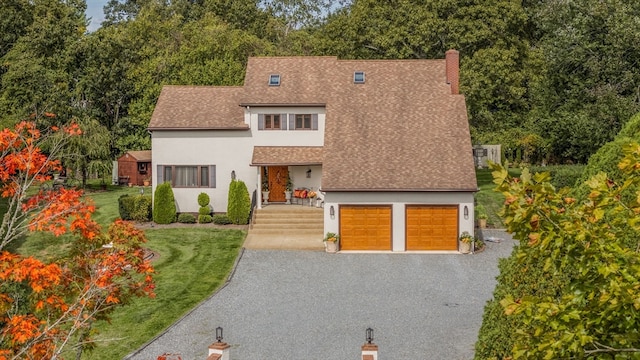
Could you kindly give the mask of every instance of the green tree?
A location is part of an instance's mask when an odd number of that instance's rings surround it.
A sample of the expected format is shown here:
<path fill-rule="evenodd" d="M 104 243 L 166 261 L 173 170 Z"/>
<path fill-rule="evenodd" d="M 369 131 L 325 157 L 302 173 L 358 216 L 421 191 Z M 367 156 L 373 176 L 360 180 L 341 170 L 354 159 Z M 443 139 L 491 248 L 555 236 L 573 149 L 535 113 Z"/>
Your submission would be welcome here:
<path fill-rule="evenodd" d="M 500 356 L 510 356 L 515 359 L 524 358 L 556 359 L 561 358 L 584 358 L 608 353 L 617 358 L 635 358 L 640 352 L 640 305 L 637 294 L 640 278 L 640 258 L 638 251 L 640 230 L 638 192 L 634 191 L 640 183 L 640 146 L 636 143 L 626 147 L 625 155 L 619 165 L 624 177 L 616 183 L 601 173 L 586 181 L 590 191 L 586 201 L 578 201 L 567 194 L 568 189 L 557 191 L 549 182 L 549 175 L 544 173 L 532 175 L 525 169 L 519 179 L 511 178 L 506 170 L 497 165 L 493 166 L 496 188 L 505 195 L 505 204 L 502 213 L 507 229 L 519 243 L 510 261 L 513 277 L 501 277 L 494 294 L 495 302 L 486 309 L 485 320 L 503 317 L 502 324 L 508 324 L 510 329 L 501 326 L 502 332 L 490 339 L 514 345 L 507 353 L 497 352 Z M 544 282 L 546 289 L 521 291 L 537 281 Z M 489 344 L 486 338 L 477 344 L 477 349 L 483 349 Z M 494 303 L 499 302 L 504 311 L 500 315 Z M 488 316 L 488 311 L 493 311 L 493 316 Z M 634 196 L 627 196 L 631 190 Z"/>
<path fill-rule="evenodd" d="M 229 187 L 227 216 L 233 224 L 247 224 L 249 219 L 250 209 L 251 204 L 248 190 L 245 183 L 240 180 L 232 180 Z"/>

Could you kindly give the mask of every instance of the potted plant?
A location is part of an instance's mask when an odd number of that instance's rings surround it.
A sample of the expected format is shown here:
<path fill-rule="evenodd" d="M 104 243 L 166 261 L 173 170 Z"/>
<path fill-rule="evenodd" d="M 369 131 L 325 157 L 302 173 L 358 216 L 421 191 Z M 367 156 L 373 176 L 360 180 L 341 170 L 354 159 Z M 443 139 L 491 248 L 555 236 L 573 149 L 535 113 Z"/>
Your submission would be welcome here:
<path fill-rule="evenodd" d="M 333 253 L 337 252 L 338 249 L 339 235 L 335 233 L 331 232 L 327 232 L 327 233 L 324 239 L 326 252 Z"/>
<path fill-rule="evenodd" d="M 262 196 L 263 202 L 264 204 L 268 204 L 269 194 L 269 185 L 267 169 L 265 167 L 264 169 L 262 179 Z"/>
<path fill-rule="evenodd" d="M 486 228 L 487 223 L 488 215 L 484 206 L 480 204 L 479 204 L 475 206 L 476 219 L 478 220 L 478 226 L 481 228 Z"/>
<path fill-rule="evenodd" d="M 146 186 L 150 186 L 151 178 L 152 177 L 145 177 L 143 180 L 143 185 Z"/>
<path fill-rule="evenodd" d="M 314 202 L 316 197 L 317 197 L 317 193 L 314 191 L 312 190 L 308 192 L 307 196 L 310 200 L 309 199 L 309 204 L 310 206 L 314 206 Z"/>
<path fill-rule="evenodd" d="M 292 180 L 289 174 L 287 174 L 287 181 L 285 187 L 285 194 L 286 204 L 291 204 L 291 200 L 293 185 Z"/>
<path fill-rule="evenodd" d="M 459 240 L 459 251 L 462 253 L 466 254 L 471 252 L 471 244 L 473 241 L 473 236 L 467 232 L 465 231 L 460 235 Z"/>

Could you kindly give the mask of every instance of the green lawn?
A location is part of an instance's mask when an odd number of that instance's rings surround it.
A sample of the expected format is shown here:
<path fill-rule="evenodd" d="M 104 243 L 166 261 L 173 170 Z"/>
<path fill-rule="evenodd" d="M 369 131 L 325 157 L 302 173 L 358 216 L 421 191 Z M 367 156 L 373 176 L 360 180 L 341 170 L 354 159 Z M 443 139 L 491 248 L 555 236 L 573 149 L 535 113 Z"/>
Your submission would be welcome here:
<path fill-rule="evenodd" d="M 503 228 L 504 225 L 501 219 L 497 214 L 500 210 L 504 202 L 504 196 L 494 190 L 496 185 L 494 184 L 490 169 L 476 169 L 476 174 L 479 191 L 475 196 L 477 203 L 484 205 L 488 215 L 488 219 L 487 222 L 489 226 L 497 228 Z M 510 168 L 509 173 L 513 176 L 519 176 L 521 170 L 518 168 Z"/>
<path fill-rule="evenodd" d="M 192 227 L 168 228 L 158 228 L 145 230 L 148 240 L 147 247 L 157 254 L 152 261 L 155 269 L 156 297 L 152 299 L 147 298 L 137 299 L 131 304 L 117 309 L 112 313 L 110 324 L 98 323 L 95 328 L 100 332 L 93 338 L 98 341 L 96 349 L 83 353 L 83 359 L 114 359 L 121 358 L 136 349 L 159 333 L 213 293 L 226 279 L 238 255 L 246 235 L 246 231 L 196 226 Z M 70 234 L 57 238 L 47 233 L 31 233 L 27 238 L 12 244 L 11 250 L 27 255 L 33 255 L 43 260 L 52 261 L 63 255 L 71 244 Z M 87 195 L 96 205 L 94 219 L 106 230 L 109 224 L 118 217 L 118 197 L 124 194 L 140 194 L 140 187 L 109 187 L 107 191 L 88 189 Z M 69 351 L 64 358 L 75 358 L 75 354 Z M 145 192 L 150 191 L 151 187 L 145 187 Z"/>

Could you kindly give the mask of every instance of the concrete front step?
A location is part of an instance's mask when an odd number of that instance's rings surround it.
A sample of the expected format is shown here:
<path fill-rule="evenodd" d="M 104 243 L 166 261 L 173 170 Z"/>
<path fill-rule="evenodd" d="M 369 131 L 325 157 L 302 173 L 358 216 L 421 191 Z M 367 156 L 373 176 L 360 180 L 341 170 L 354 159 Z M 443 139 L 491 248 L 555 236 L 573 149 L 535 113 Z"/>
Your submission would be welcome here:
<path fill-rule="evenodd" d="M 273 228 L 255 228 L 249 230 L 249 234 L 272 235 L 282 235 L 293 236 L 297 235 L 312 236 L 316 236 L 322 239 L 323 237 L 323 228 L 315 229 L 295 229 Z"/>
<path fill-rule="evenodd" d="M 321 222 L 317 222 L 313 223 L 254 223 L 253 229 L 271 229 L 294 230 L 316 230 L 322 232 L 324 228 L 324 224 Z"/>
<path fill-rule="evenodd" d="M 265 250 L 269 249 L 274 250 L 304 250 L 323 251 L 325 248 L 322 240 L 322 236 L 312 235 L 302 235 L 298 234 L 294 235 L 283 235 L 255 234 L 251 231 L 247 236 L 244 243 L 244 247 L 248 249 L 254 249 Z"/>
<path fill-rule="evenodd" d="M 318 220 L 323 221 L 323 213 L 262 213 L 258 211 L 255 218 L 257 220 L 270 220 L 293 221 Z"/>
<path fill-rule="evenodd" d="M 256 210 L 255 217 L 244 244 L 244 248 L 255 249 L 311 250 L 324 250 L 323 234 L 324 228 L 324 209 L 306 206 L 274 204 L 265 206 L 261 209 Z"/>

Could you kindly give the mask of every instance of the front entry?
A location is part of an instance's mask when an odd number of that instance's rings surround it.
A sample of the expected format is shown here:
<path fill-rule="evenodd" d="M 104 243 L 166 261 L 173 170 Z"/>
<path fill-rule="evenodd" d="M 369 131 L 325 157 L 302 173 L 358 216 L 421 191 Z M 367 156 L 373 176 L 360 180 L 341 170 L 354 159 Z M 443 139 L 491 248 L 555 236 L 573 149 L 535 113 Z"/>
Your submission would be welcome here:
<path fill-rule="evenodd" d="M 268 169 L 269 195 L 269 202 L 286 202 L 285 193 L 288 175 L 288 166 L 269 166 Z"/>

